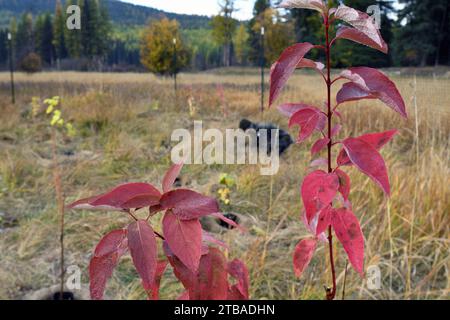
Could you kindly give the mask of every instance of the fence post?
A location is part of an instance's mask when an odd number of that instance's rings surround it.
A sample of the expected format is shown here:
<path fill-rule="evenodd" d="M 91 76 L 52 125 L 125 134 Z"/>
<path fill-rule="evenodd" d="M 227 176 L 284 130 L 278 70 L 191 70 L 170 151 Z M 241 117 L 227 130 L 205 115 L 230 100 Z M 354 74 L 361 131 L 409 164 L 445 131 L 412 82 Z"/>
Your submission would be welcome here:
<path fill-rule="evenodd" d="M 261 56 L 260 60 L 261 68 L 261 112 L 264 112 L 264 92 L 265 88 L 264 79 L 264 71 L 265 61 L 265 57 L 264 50 L 265 52 L 264 46 L 264 42 L 265 28 L 263 27 L 261 27 Z"/>
<path fill-rule="evenodd" d="M 177 94 L 177 49 L 176 47 L 177 43 L 177 39 L 175 38 L 173 38 L 174 52 L 173 61 L 174 59 L 173 64 L 174 65 L 173 69 L 174 75 L 173 73 L 174 79 L 174 85 L 175 97 Z"/>
<path fill-rule="evenodd" d="M 12 104 L 15 104 L 15 93 L 14 74 L 14 68 L 13 53 L 12 36 L 11 32 L 8 32 L 8 36 L 7 34 L 9 45 L 9 56 L 10 74 L 11 90 L 11 94 Z"/>

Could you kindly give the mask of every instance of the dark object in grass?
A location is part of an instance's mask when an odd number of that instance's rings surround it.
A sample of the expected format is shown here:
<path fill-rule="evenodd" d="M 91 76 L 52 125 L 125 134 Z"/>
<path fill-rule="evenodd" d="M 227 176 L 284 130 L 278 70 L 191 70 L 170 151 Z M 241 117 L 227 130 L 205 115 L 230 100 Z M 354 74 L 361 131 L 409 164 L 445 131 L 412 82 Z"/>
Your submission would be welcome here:
<path fill-rule="evenodd" d="M 5 230 L 11 228 L 17 227 L 19 224 L 19 222 L 17 218 L 11 215 L 0 211 L 0 233 Z"/>
<path fill-rule="evenodd" d="M 52 286 L 29 292 L 21 299 L 26 300 L 60 300 L 60 286 L 61 285 L 57 284 Z M 83 287 L 79 289 L 73 290 L 73 291 L 66 286 L 65 287 L 63 293 L 63 300 L 90 300 L 90 295 L 88 289 Z"/>
<path fill-rule="evenodd" d="M 70 157 L 75 155 L 75 154 L 74 150 L 64 150 L 63 153 L 64 156 L 66 156 Z"/>
<path fill-rule="evenodd" d="M 242 119 L 240 122 L 239 127 L 241 130 L 246 131 L 250 129 L 254 129 L 257 134 L 257 146 L 259 152 L 259 142 L 261 131 L 259 130 L 267 130 L 267 154 L 271 154 L 272 147 L 271 142 L 271 138 L 272 130 L 279 130 L 279 155 L 283 154 L 289 147 L 294 142 L 290 135 L 286 131 L 279 129 L 276 125 L 269 123 L 254 123 L 247 119 Z"/>
<path fill-rule="evenodd" d="M 182 182 L 180 177 L 177 177 L 174 182 L 173 187 L 180 188 L 178 187 L 182 187 Z"/>
<path fill-rule="evenodd" d="M 62 299 L 60 297 L 60 292 L 55 292 L 53 295 L 52 299 L 45 299 L 47 300 L 75 300 L 75 297 L 73 293 L 71 292 L 64 291 Z"/>
<path fill-rule="evenodd" d="M 225 217 L 233 221 L 238 224 L 240 223 L 239 219 L 235 214 L 229 213 L 227 213 L 223 215 L 225 216 Z M 217 222 L 222 228 L 229 229 L 234 229 L 234 227 L 221 220 L 218 219 Z"/>

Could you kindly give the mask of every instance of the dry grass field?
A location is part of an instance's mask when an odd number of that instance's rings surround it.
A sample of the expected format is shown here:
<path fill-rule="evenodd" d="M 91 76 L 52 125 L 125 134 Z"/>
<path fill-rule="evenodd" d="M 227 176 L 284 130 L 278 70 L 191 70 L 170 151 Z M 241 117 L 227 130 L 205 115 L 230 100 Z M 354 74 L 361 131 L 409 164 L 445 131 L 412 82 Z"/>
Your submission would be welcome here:
<path fill-rule="evenodd" d="M 122 182 L 143 181 L 159 184 L 170 163 L 171 132 L 177 128 L 192 129 L 194 120 L 203 120 L 204 128 L 236 128 L 241 117 L 274 122 L 287 129 L 287 121 L 274 108 L 261 114 L 259 110 L 259 78 L 257 70 L 232 69 L 196 74 L 182 74 L 179 79 L 179 91 L 175 100 L 172 81 L 145 74 L 50 73 L 16 75 L 17 103 L 12 106 L 9 94 L 9 73 L 0 74 L 0 299 L 22 299 L 27 293 L 58 283 L 59 267 L 58 216 L 53 185 L 50 129 L 43 104 L 40 113 L 33 118 L 31 111 L 31 99 L 61 96 L 63 117 L 74 124 L 78 134 L 73 138 L 58 137 L 57 149 L 66 203 L 104 191 Z M 407 122 L 377 101 L 349 103 L 340 107 L 346 121 L 341 137 L 398 128 L 401 133 L 381 151 L 387 162 L 391 181 L 392 197 L 385 200 L 381 191 L 367 178 L 354 169 L 350 170 L 353 186 L 350 198 L 356 215 L 360 218 L 366 241 L 366 266 L 376 265 L 381 269 L 382 285 L 381 290 L 369 290 L 365 282 L 349 266 L 346 282 L 346 299 L 448 299 L 450 295 L 449 227 L 450 223 L 450 78 L 402 77 L 393 75 L 394 79 L 405 99 L 410 117 Z M 298 240 L 309 235 L 299 218 L 302 205 L 299 193 L 300 182 L 311 160 L 309 140 L 306 145 L 294 145 L 283 155 L 278 174 L 271 177 L 259 175 L 259 167 L 247 165 L 188 165 L 182 171 L 182 184 L 215 197 L 220 173 L 228 173 L 235 178 L 236 184 L 231 193 L 231 205 L 222 207 L 224 212 L 238 212 L 249 232 L 221 231 L 217 236 L 230 244 L 229 256 L 243 258 L 250 270 L 252 299 L 324 299 L 323 286 L 330 284 L 326 246 L 320 246 L 310 266 L 301 279 L 294 278 L 291 255 Z M 83 272 L 83 287 L 88 286 L 87 265 L 95 244 L 105 232 L 127 224 L 128 217 L 119 213 L 76 211 L 67 211 L 65 231 L 66 247 L 66 265 L 78 265 Z M 293 76 L 279 101 L 301 101 L 321 106 L 326 88 L 318 76 L 303 72 Z M 107 296 L 113 299 L 146 299 L 129 257 L 124 257 L 108 285 Z M 181 290 L 169 268 L 162 282 L 162 299 L 174 299 Z M 339 299 L 344 280 L 345 254 L 340 246 L 336 245 Z"/>

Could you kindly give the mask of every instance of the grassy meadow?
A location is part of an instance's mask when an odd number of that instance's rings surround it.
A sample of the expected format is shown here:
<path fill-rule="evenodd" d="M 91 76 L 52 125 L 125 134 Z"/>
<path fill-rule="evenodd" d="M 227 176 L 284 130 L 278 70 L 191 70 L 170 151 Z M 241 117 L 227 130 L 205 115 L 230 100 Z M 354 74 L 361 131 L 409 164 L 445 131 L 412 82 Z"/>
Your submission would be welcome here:
<path fill-rule="evenodd" d="M 287 120 L 273 108 L 261 114 L 259 110 L 259 75 L 256 69 L 214 70 L 200 74 L 181 74 L 176 98 L 172 81 L 145 74 L 56 73 L 16 74 L 17 103 L 10 104 L 9 73 L 0 74 L 0 299 L 20 299 L 30 292 L 59 283 L 59 219 L 53 184 L 52 142 L 50 126 L 42 100 L 54 96 L 61 96 L 63 117 L 74 124 L 77 134 L 73 139 L 58 135 L 57 151 L 66 203 L 105 191 L 120 183 L 135 181 L 151 182 L 159 186 L 165 170 L 170 166 L 171 132 L 178 128 L 193 129 L 193 120 L 203 120 L 203 128 L 236 128 L 242 116 L 255 121 L 270 121 L 287 130 Z M 348 266 L 346 282 L 346 299 L 448 299 L 450 295 L 449 227 L 450 223 L 450 78 L 402 76 L 393 74 L 393 78 L 406 101 L 409 119 L 405 120 L 376 100 L 344 104 L 340 108 L 345 121 L 340 137 L 399 128 L 400 134 L 382 150 L 390 174 L 392 197 L 386 200 L 379 188 L 354 168 L 348 170 L 353 186 L 350 197 L 355 214 L 360 218 L 366 241 L 365 266 L 377 265 L 381 269 L 382 285 L 381 290 L 369 290 L 364 281 Z M 292 145 L 282 158 L 278 175 L 261 177 L 257 165 L 187 165 L 182 171 L 181 184 L 216 197 L 220 173 L 229 173 L 237 182 L 231 191 L 231 203 L 222 207 L 223 211 L 239 213 L 248 232 L 219 230 L 215 235 L 230 245 L 229 256 L 242 258 L 249 266 L 252 299 L 324 299 L 324 286 L 331 283 L 326 245 L 320 244 L 310 266 L 301 279 L 295 279 L 292 266 L 292 252 L 299 239 L 310 236 L 299 219 L 302 208 L 299 189 L 301 181 L 312 159 L 310 153 L 312 139 L 303 145 Z M 77 265 L 83 272 L 83 286 L 88 287 L 87 266 L 94 246 L 106 231 L 126 225 L 128 217 L 120 213 L 77 211 L 67 211 L 65 224 L 66 266 Z M 321 106 L 326 88 L 320 77 L 311 73 L 299 72 L 288 83 L 278 102 L 305 102 Z M 107 287 L 107 297 L 114 299 L 146 299 L 130 257 L 125 256 Z M 181 291 L 169 267 L 162 281 L 162 299 L 175 299 Z M 341 246 L 336 244 L 338 295 L 340 300 L 345 276 L 346 256 Z M 32 115 L 32 97 L 40 98 L 41 106 Z M 160 231 L 158 215 L 152 221 Z M 294 137 L 298 133 L 294 129 L 289 131 Z"/>

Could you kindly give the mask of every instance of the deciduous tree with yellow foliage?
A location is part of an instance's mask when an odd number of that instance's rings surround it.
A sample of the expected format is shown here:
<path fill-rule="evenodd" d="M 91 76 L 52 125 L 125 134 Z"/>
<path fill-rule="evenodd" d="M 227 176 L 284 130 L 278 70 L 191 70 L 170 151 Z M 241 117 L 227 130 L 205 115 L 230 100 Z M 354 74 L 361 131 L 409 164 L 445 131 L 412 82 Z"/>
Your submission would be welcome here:
<path fill-rule="evenodd" d="M 179 26 L 177 20 L 170 20 L 166 19 L 151 22 L 143 33 L 141 48 L 141 62 L 146 68 L 152 72 L 163 75 L 169 75 L 173 76 L 180 72 L 185 67 L 189 64 L 190 57 L 189 52 L 183 41 L 179 30 Z"/>

